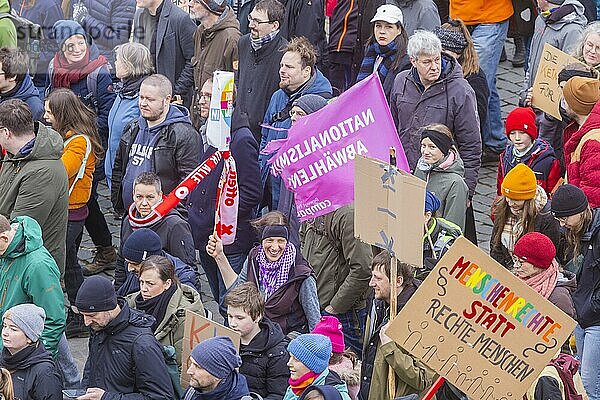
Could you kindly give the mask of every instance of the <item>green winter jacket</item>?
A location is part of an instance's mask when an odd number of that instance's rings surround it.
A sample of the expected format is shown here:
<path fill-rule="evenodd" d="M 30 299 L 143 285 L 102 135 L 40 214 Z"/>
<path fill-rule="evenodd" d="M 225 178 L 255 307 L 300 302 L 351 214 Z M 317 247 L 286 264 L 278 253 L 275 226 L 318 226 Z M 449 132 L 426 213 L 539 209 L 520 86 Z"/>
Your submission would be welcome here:
<path fill-rule="evenodd" d="M 18 223 L 17 232 L 3 255 L 0 256 L 0 286 L 1 290 L 0 303 L 0 318 L 4 316 L 5 312 L 13 306 L 25 303 L 32 303 L 44 309 L 46 314 L 45 326 L 40 339 L 45 346 L 55 357 L 59 340 L 65 328 L 66 317 L 65 312 L 64 297 L 60 282 L 60 274 L 56 263 L 50 254 L 43 246 L 40 226 L 34 219 L 26 216 L 13 218 L 12 223 Z"/>
<path fill-rule="evenodd" d="M 415 176 L 427 182 L 426 190 L 432 192 L 440 200 L 441 204 L 437 214 L 445 219 L 455 223 L 464 231 L 468 196 L 468 188 L 464 179 L 465 173 L 464 163 L 456 151 L 452 150 L 450 154 L 431 167 L 420 158 L 414 172 Z M 454 157 L 454 159 L 449 159 L 449 157 Z"/>
<path fill-rule="evenodd" d="M 0 164 L 0 213 L 10 218 L 26 215 L 35 218 L 42 228 L 44 245 L 54 258 L 62 275 L 65 266 L 66 236 L 68 209 L 68 180 L 66 171 L 61 158 L 63 150 L 63 140 L 57 132 L 40 124 L 34 144 L 30 152 L 25 151 L 27 145 L 21 150 L 25 155 L 20 152 L 15 155 L 7 154 Z"/>
<path fill-rule="evenodd" d="M 155 338 L 159 341 L 162 346 L 171 346 L 175 347 L 177 362 L 180 369 L 182 361 L 183 341 L 185 324 L 185 310 L 189 310 L 203 316 L 205 315 L 204 307 L 199 294 L 195 289 L 189 286 L 183 284 L 175 290 L 167 306 L 165 317 L 160 323 L 154 333 Z M 127 302 L 132 309 L 136 308 L 135 299 L 140 292 L 138 291 L 127 296 Z"/>
<path fill-rule="evenodd" d="M 300 233 L 302 254 L 315 271 L 321 310 L 330 304 L 337 313 L 345 313 L 352 309 L 361 309 L 366 307 L 366 299 L 371 272 L 372 250 L 370 245 L 362 242 L 354 236 L 354 205 L 348 205 L 340 208 L 330 213 L 302 223 Z"/>
<path fill-rule="evenodd" d="M 5 17 L 0 19 L 0 48 L 3 47 L 17 48 L 17 34 L 15 26 L 13 22 L 9 17 Z M 0 0 L 0 13 L 10 13 L 11 9 L 10 5 L 8 0 Z"/>

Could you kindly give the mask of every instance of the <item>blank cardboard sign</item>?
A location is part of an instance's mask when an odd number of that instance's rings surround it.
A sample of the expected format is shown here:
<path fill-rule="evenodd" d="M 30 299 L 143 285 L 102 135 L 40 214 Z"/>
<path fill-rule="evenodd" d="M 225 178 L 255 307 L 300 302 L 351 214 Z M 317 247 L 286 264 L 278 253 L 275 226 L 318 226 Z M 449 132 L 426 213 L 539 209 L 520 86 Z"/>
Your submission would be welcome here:
<path fill-rule="evenodd" d="M 552 357 L 556 355 L 575 327 L 576 322 L 463 237 L 459 237 L 391 324 L 386 333 L 400 346 L 434 370 L 473 399 L 488 400 L 519 400 L 536 379 Z"/>
<path fill-rule="evenodd" d="M 424 201 L 426 182 L 392 166 L 374 159 L 358 156 L 355 159 L 355 236 L 365 242 L 390 251 L 399 261 L 422 267 L 422 254 Z"/>
<path fill-rule="evenodd" d="M 189 377 L 187 374 L 187 369 L 189 365 L 189 356 L 193 348 L 199 343 L 207 339 L 218 336 L 227 336 L 231 338 L 239 352 L 240 338 L 240 334 L 216 322 L 210 320 L 198 314 L 186 309 L 182 359 L 181 384 L 182 388 L 186 389 L 189 385 Z"/>

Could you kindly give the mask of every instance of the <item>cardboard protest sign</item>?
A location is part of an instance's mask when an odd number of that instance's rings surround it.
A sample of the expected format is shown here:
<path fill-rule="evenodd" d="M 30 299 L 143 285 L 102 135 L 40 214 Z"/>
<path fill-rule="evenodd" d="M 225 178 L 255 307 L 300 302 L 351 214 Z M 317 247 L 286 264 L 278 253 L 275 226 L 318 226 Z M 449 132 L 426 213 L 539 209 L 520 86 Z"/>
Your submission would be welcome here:
<path fill-rule="evenodd" d="M 539 375 L 550 359 L 556 355 L 575 327 L 576 322 L 463 237 L 459 237 L 392 323 L 387 333 L 394 341 L 472 398 L 483 400 L 519 400 Z"/>
<path fill-rule="evenodd" d="M 397 162 L 399 168 L 408 171 L 409 167 L 386 101 L 382 86 L 376 73 L 357 84 L 322 109 L 298 120 L 288 132 L 288 138 L 270 142 L 262 153 L 268 154 L 275 153 L 268 161 L 274 174 L 280 175 L 285 186 L 295 194 L 295 201 L 300 221 L 304 221 L 333 211 L 354 201 L 354 168 L 353 163 L 357 155 L 363 155 L 387 161 L 390 145 L 397 149 Z"/>
<path fill-rule="evenodd" d="M 193 348 L 199 343 L 207 339 L 218 336 L 227 336 L 231 338 L 235 346 L 239 351 L 240 339 L 240 334 L 226 327 L 189 310 L 186 310 L 182 358 L 181 383 L 182 388 L 187 388 L 189 384 L 189 377 L 186 372 L 189 364 L 189 356 Z"/>
<path fill-rule="evenodd" d="M 355 236 L 366 242 L 387 250 L 400 261 L 422 267 L 422 252 L 424 215 L 424 203 L 426 182 L 408 173 L 376 160 L 357 155 L 355 162 L 355 226 Z"/>
<path fill-rule="evenodd" d="M 559 120 L 562 120 L 559 110 L 560 101 L 562 97 L 562 89 L 559 85 L 558 80 L 558 73 L 568 64 L 584 64 L 573 57 L 545 42 L 542 54 L 533 85 L 532 98 L 532 105 Z"/>
<path fill-rule="evenodd" d="M 209 115 L 206 130 L 206 135 L 208 144 L 220 150 L 228 150 L 231 138 L 231 134 L 230 130 L 231 124 L 231 118 L 233 111 L 233 101 L 234 73 L 226 71 L 215 71 L 213 75 L 213 83 Z"/>

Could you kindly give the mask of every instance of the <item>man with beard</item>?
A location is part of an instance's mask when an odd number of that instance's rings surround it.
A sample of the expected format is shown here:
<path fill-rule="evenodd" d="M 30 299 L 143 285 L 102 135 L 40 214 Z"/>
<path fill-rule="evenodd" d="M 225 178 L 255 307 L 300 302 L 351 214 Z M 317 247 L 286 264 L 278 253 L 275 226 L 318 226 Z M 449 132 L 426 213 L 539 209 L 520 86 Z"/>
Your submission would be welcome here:
<path fill-rule="evenodd" d="M 238 72 L 236 76 L 237 98 L 236 107 L 234 113 L 234 119 L 237 113 L 245 114 L 249 118 L 250 129 L 259 144 L 261 140 L 261 123 L 270 97 L 279 87 L 279 78 L 278 73 L 280 63 L 287 40 L 280 34 L 280 27 L 285 11 L 283 5 L 277 0 L 263 0 L 258 2 L 248 16 L 250 33 L 241 37 L 238 46 L 240 61 Z"/>
<path fill-rule="evenodd" d="M 82 388 L 87 388 L 87 393 L 77 398 L 83 400 L 92 400 L 126 398 L 141 398 L 157 400 L 169 400 L 173 398 L 172 385 L 162 352 L 161 346 L 155 338 L 150 328 L 154 320 L 142 312 L 130 308 L 123 298 L 118 299 L 110 279 L 96 275 L 85 280 L 78 292 L 74 307 L 83 315 L 85 325 L 92 329 L 89 345 L 89 353 L 83 373 Z"/>
<path fill-rule="evenodd" d="M 165 193 L 169 193 L 192 172 L 199 162 L 201 145 L 199 135 L 191 124 L 188 110 L 184 107 L 171 103 L 172 93 L 170 81 L 164 75 L 154 74 L 145 79 L 140 86 L 139 101 L 140 117 L 126 126 L 120 141 L 113 169 L 113 183 L 111 189 L 111 201 L 116 213 L 125 214 L 133 199 L 133 186 L 135 178 L 143 172 L 152 171 L 159 177 Z"/>
<path fill-rule="evenodd" d="M 332 88 L 329 82 L 316 67 L 317 58 L 315 49 L 305 37 L 296 37 L 290 41 L 281 60 L 279 71 L 279 89 L 271 97 L 269 105 L 264 116 L 260 148 L 261 152 L 270 141 L 287 137 L 287 131 L 291 126 L 290 111 L 295 100 L 306 94 L 316 94 L 329 99 L 332 94 Z M 259 161 L 261 172 L 261 181 L 264 189 L 263 203 L 271 210 L 276 210 L 279 202 L 281 179 L 271 176 L 267 162 L 271 155 L 259 154 Z"/>

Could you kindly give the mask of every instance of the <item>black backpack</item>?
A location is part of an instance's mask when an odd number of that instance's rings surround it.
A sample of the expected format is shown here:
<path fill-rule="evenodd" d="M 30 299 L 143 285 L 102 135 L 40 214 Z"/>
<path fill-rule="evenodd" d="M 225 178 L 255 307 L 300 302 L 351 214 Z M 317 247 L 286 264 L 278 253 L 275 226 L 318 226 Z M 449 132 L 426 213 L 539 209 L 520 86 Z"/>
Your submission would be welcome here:
<path fill-rule="evenodd" d="M 0 14 L 0 19 L 9 18 L 13 23 L 16 29 L 17 35 L 17 45 L 20 50 L 26 52 L 29 57 L 29 71 L 30 75 L 34 75 L 36 72 L 37 65 L 40 55 L 41 47 L 40 42 L 43 36 L 43 32 L 40 25 L 36 24 L 25 18 L 18 15 L 15 10 L 11 10 L 10 13 L 4 12 Z"/>

